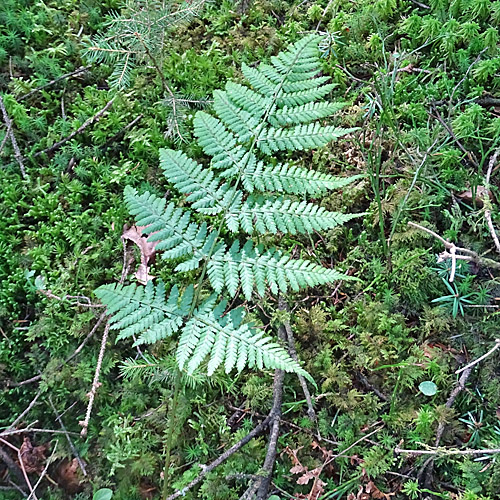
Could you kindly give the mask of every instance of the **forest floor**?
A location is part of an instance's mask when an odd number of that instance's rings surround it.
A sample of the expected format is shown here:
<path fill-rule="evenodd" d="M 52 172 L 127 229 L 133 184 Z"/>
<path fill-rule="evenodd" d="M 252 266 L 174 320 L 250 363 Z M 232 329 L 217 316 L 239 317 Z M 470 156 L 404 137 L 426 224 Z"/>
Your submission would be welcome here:
<path fill-rule="evenodd" d="M 175 389 L 168 364 L 153 376 L 126 368 L 128 360 L 150 360 L 176 349 L 173 341 L 135 348 L 131 340 L 117 340 L 93 291 L 103 284 L 135 281 L 142 254 L 123 234 L 134 222 L 122 199 L 125 186 L 162 195 L 170 187 L 159 169 L 159 149 L 167 147 L 204 159 L 193 135 L 193 116 L 198 106 L 210 113 L 213 92 L 230 80 L 243 82 L 242 65 L 257 66 L 309 33 L 319 32 L 322 72 L 336 84 L 326 99 L 346 103 L 334 123 L 358 130 L 317 150 L 276 155 L 299 166 L 341 176 L 361 175 L 352 184 L 314 200 L 328 210 L 363 215 L 320 235 L 282 237 L 280 246 L 357 278 L 285 295 L 290 312 L 279 311 L 277 298 L 269 295 L 256 304 L 272 330 L 284 323 L 293 333 L 299 360 L 317 385 L 309 384 L 310 402 L 295 374 L 285 375 L 275 461 L 268 492 L 272 500 L 381 499 L 496 499 L 500 490 L 500 242 L 500 47 L 500 2 L 487 0 L 362 0 L 355 1 L 218 0 L 169 6 L 194 11 L 142 51 L 134 45 L 130 60 L 103 58 L 91 50 L 118 29 L 110 20 L 127 25 L 141 9 L 153 14 L 166 6 L 159 0 L 3 0 L 0 4 L 0 450 L 0 499 L 78 500 L 98 499 L 129 500 L 171 498 L 218 500 L 251 499 L 254 480 L 267 472 L 268 428 L 214 469 L 204 469 L 264 421 L 275 403 L 272 370 L 245 370 L 236 376 L 219 370 L 204 385 L 187 384 L 179 395 L 174 416 L 169 411 Z M 171 283 L 172 268 L 161 259 L 150 262 L 150 275 Z M 167 485 L 162 484 L 166 442 L 170 442 Z M 203 481 L 182 490 L 202 473 Z M 120 38 L 119 46 L 127 50 L 127 38 Z"/>

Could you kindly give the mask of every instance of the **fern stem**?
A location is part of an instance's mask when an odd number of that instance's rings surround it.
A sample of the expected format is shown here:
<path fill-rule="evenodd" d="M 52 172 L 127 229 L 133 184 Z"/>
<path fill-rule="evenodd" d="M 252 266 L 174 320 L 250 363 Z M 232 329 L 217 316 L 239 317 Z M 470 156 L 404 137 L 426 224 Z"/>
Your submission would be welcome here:
<path fill-rule="evenodd" d="M 180 371 L 177 367 L 175 370 L 174 389 L 171 405 L 168 412 L 169 417 L 168 420 L 168 432 L 165 450 L 164 479 L 162 496 L 162 500 L 166 500 L 168 496 L 170 469 L 171 452 L 174 444 L 174 438 L 173 438 L 175 430 L 174 424 L 176 419 L 178 400 L 181 387 L 181 375 Z"/>

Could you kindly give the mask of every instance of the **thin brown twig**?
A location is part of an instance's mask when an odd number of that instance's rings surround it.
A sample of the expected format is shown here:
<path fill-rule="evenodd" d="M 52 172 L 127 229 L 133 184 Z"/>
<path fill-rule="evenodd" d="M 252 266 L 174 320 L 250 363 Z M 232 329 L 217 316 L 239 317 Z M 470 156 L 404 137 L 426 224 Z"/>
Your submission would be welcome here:
<path fill-rule="evenodd" d="M 37 481 L 33 487 L 33 491 L 29 494 L 28 499 L 29 500 L 32 498 L 36 498 L 35 495 L 36 490 L 39 485 L 47 473 L 48 469 L 55 454 L 58 445 L 58 441 L 56 441 L 53 450 L 48 460 L 47 458 L 46 464 L 40 476 Z"/>
<path fill-rule="evenodd" d="M 84 347 L 93 336 L 105 318 L 107 313 L 103 312 L 94 326 L 74 352 L 65 360 L 57 366 L 56 370 L 58 370 L 68 363 L 74 358 L 82 351 Z M 9 388 L 20 387 L 32 383 L 36 382 L 42 379 L 42 375 L 40 374 L 20 382 L 15 382 L 7 381 L 6 386 Z"/>
<path fill-rule="evenodd" d="M 0 94 L 0 108 L 2 112 L 4 121 L 7 128 L 7 134 L 9 135 L 14 151 L 14 155 L 16 160 L 19 165 L 21 173 L 23 178 L 27 178 L 25 167 L 23 162 L 23 158 L 20 152 L 13 130 L 12 121 L 11 121 L 6 109 L 4 103 L 2 96 Z"/>
<path fill-rule="evenodd" d="M 485 188 L 483 197 L 483 201 L 485 208 L 484 215 L 492 238 L 497 252 L 500 253 L 500 242 L 494 226 L 492 221 L 491 208 L 491 202 L 489 192 L 489 188 L 491 176 L 493 169 L 497 162 L 498 155 L 500 154 L 500 149 L 497 149 L 489 161 L 487 173 L 485 179 Z"/>
<path fill-rule="evenodd" d="M 35 493 L 33 489 L 25 468 L 23 459 L 19 448 L 18 448 L 7 441 L 0 437 L 0 442 L 4 443 L 4 444 L 12 449 L 17 452 L 19 463 L 20 466 L 23 474 L 24 479 L 29 490 L 31 496 L 33 496 L 34 500 L 38 500 Z"/>
<path fill-rule="evenodd" d="M 74 131 L 66 137 L 47 148 L 34 154 L 33 159 L 43 154 L 49 154 L 59 148 L 67 142 L 72 139 L 77 135 L 83 132 L 86 128 L 99 120 L 104 114 L 112 105 L 116 97 L 113 97 L 103 108 L 90 118 L 85 121 L 78 129 Z"/>
<path fill-rule="evenodd" d="M 81 67 L 69 73 L 67 73 L 45 84 L 38 87 L 19 97 L 17 100 L 21 101 L 42 90 L 60 81 L 73 76 L 76 76 L 88 70 L 92 66 L 88 65 L 90 66 Z"/>
<path fill-rule="evenodd" d="M 464 367 L 456 371 L 455 374 L 457 374 L 471 370 L 473 366 L 474 366 L 491 355 L 492 354 L 498 349 L 500 348 L 500 338 L 495 340 L 495 344 L 493 348 L 492 348 L 486 353 Z"/>
<path fill-rule="evenodd" d="M 71 450 L 79 465 L 82 472 L 85 478 L 87 475 L 86 468 L 79 454 L 70 437 L 62 420 L 61 416 L 56 409 L 53 403 L 51 396 L 49 395 L 48 399 L 50 405 L 61 428 L 65 435 Z"/>
<path fill-rule="evenodd" d="M 277 453 L 277 447 L 280 430 L 280 419 L 282 411 L 284 374 L 286 373 L 282 370 L 276 370 L 273 387 L 273 403 L 271 413 L 273 416 L 270 425 L 270 429 L 268 445 L 266 455 L 262 469 L 265 475 L 255 482 L 256 500 L 266 500 L 271 480 Z M 285 341 L 287 336 L 285 321 L 280 327 L 278 331 L 278 337 L 281 341 Z M 289 308 L 281 295 L 279 299 L 278 310 L 285 311 Z"/>
<path fill-rule="evenodd" d="M 41 391 L 38 391 L 37 393 L 26 409 L 13 421 L 7 429 L 7 431 L 14 429 L 14 428 L 31 410 L 35 405 L 37 401 L 41 394 Z M 4 435 L 3 431 L 0 435 Z"/>

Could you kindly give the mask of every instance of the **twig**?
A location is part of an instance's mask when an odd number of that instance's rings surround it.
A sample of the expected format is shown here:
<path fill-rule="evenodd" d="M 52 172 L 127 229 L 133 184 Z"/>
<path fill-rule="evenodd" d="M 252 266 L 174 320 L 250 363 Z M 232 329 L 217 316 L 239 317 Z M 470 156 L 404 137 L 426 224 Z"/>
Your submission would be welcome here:
<path fill-rule="evenodd" d="M 497 161 L 498 156 L 500 152 L 498 148 L 492 156 L 489 162 L 486 176 L 485 181 L 485 192 L 483 196 L 483 202 L 485 206 L 485 211 L 484 215 L 487 222 L 488 227 L 496 248 L 497 252 L 500 253 L 500 242 L 492 221 L 491 210 L 491 202 L 489 194 L 489 189 L 491 174 L 494 167 Z"/>
<path fill-rule="evenodd" d="M 135 125 L 142 119 L 144 115 L 141 113 L 133 120 L 126 125 L 112 137 L 108 140 L 106 142 L 100 149 L 104 152 L 109 148 L 110 144 L 111 144 L 116 141 L 124 135 L 126 131 L 133 127 Z"/>
<path fill-rule="evenodd" d="M 2 96 L 0 94 L 0 108 L 2 112 L 4 121 L 7 128 L 7 134 L 9 135 L 14 151 L 14 155 L 16 160 L 19 165 L 21 173 L 23 178 L 27 178 L 27 176 L 22 156 L 19 149 L 15 136 L 13 132 L 12 122 L 6 110 Z"/>
<path fill-rule="evenodd" d="M 29 413 L 36 403 L 41 394 L 41 391 L 38 391 L 37 393 L 26 409 L 17 417 L 7 429 L 7 431 L 14 429 L 17 424 Z M 4 435 L 3 431 L 0 435 Z"/>
<path fill-rule="evenodd" d="M 458 374 L 467 370 L 469 370 L 474 366 L 491 355 L 492 354 L 498 349 L 500 348 L 500 338 L 499 338 L 495 340 L 495 345 L 486 353 L 464 367 L 456 371 L 455 374 Z"/>
<path fill-rule="evenodd" d="M 273 468 L 276 460 L 278 439 L 280 430 L 280 422 L 283 394 L 284 370 L 276 370 L 275 373 L 273 388 L 273 403 L 271 411 L 272 417 L 270 424 L 270 430 L 268 446 L 264 462 L 262 469 L 265 474 L 261 479 L 255 482 L 256 494 L 256 500 L 266 500 L 272 477 Z M 278 331 L 278 338 L 283 342 L 287 337 L 286 320 L 280 327 Z M 288 308 L 286 303 L 280 295 L 278 309 L 285 312 Z"/>
<path fill-rule="evenodd" d="M 0 446 L 0 460 L 2 460 L 13 475 L 17 480 L 21 482 L 25 480 L 24 479 L 23 476 L 19 467 L 5 451 Z"/>
<path fill-rule="evenodd" d="M 47 148 L 34 154 L 33 159 L 43 154 L 47 154 L 51 153 L 79 134 L 83 132 L 87 127 L 99 120 L 102 115 L 110 108 L 114 101 L 115 97 L 114 97 L 109 101 L 108 101 L 104 107 L 93 116 L 85 121 L 78 129 L 67 136 L 58 142 Z"/>
<path fill-rule="evenodd" d="M 473 369 L 466 367 L 459 379 L 457 384 L 451 393 L 445 405 L 446 408 L 451 408 L 457 396 L 462 392 L 469 377 Z M 429 483 L 432 476 L 432 472 L 434 467 L 434 461 L 435 457 L 432 455 L 424 462 L 417 475 L 417 479 L 420 483 L 421 478 L 425 473 L 425 486 Z M 435 447 L 439 447 L 440 442 L 446 426 L 445 422 L 441 421 L 439 424 L 436 432 Z"/>
<path fill-rule="evenodd" d="M 0 437 L 0 442 L 1 442 L 8 446 L 12 449 L 16 451 L 18 456 L 19 464 L 21 468 L 23 475 L 25 481 L 31 495 L 33 496 L 34 500 L 38 500 L 35 493 L 33 489 L 25 468 L 22 456 L 19 448 L 16 447 L 7 441 Z"/>
<path fill-rule="evenodd" d="M 80 67 L 74 71 L 63 75 L 45 84 L 38 87 L 23 95 L 16 100 L 20 101 L 23 100 L 40 91 L 64 79 L 69 78 L 73 76 L 76 76 L 88 70 L 92 66 L 88 65 L 90 66 Z"/>
<path fill-rule="evenodd" d="M 398 454 L 423 455 L 437 455 L 442 457 L 444 456 L 459 455 L 464 456 L 473 455 L 492 454 L 496 454 L 500 453 L 500 448 L 476 450 L 469 449 L 463 450 L 451 449 L 443 448 L 423 450 L 413 450 L 403 449 L 396 447 L 393 451 Z"/>
<path fill-rule="evenodd" d="M 308 388 L 307 383 L 303 375 L 297 374 L 301 386 L 307 403 L 308 409 L 308 415 L 311 420 L 315 422 L 317 421 L 317 418 L 310 392 Z M 289 321 L 285 320 L 283 324 L 285 330 L 288 343 L 288 351 L 291 357 L 294 361 L 298 362 L 298 358 L 295 346 L 295 342 L 292 329 Z M 284 311 L 289 309 L 287 305 L 281 295 L 278 297 L 279 309 Z"/>
<path fill-rule="evenodd" d="M 424 9 L 430 9 L 431 7 L 416 0 L 410 0 L 411 2 L 420 7 Z"/>
<path fill-rule="evenodd" d="M 72 354 L 64 361 L 57 366 L 56 370 L 58 370 L 68 363 L 80 353 L 84 347 L 92 337 L 95 333 L 105 318 L 107 313 L 103 312 L 92 329 L 82 342 Z M 40 374 L 20 382 L 13 382 L 7 381 L 6 386 L 9 388 L 18 387 L 32 383 L 36 382 L 42 379 L 42 375 Z"/>
<path fill-rule="evenodd" d="M 55 454 L 58 445 L 58 441 L 56 441 L 52 452 L 50 457 L 49 458 L 46 462 L 46 464 L 39 478 L 35 484 L 33 488 L 33 491 L 29 494 L 28 499 L 29 500 L 32 498 L 36 498 L 35 495 L 36 490 L 39 485 L 44 477 L 47 473 L 47 471 Z"/>
<path fill-rule="evenodd" d="M 98 388 L 101 384 L 99 380 L 101 368 L 109 332 L 110 328 L 109 321 L 105 327 L 102 339 L 93 381 L 91 389 L 88 395 L 89 401 L 88 403 L 86 415 L 84 420 L 79 422 L 79 424 L 82 428 L 81 432 L 81 436 L 85 437 L 87 433 L 89 423 L 95 397 Z"/>
<path fill-rule="evenodd" d="M 261 434 L 269 425 L 273 416 L 271 413 L 265 419 L 243 438 L 212 462 L 209 465 L 201 466 L 201 471 L 199 475 L 189 483 L 181 490 L 176 491 L 175 493 L 169 496 L 166 500 L 174 500 L 182 496 L 185 496 L 187 492 L 202 481 L 205 476 L 221 464 L 228 458 L 243 447 L 255 437 Z"/>
<path fill-rule="evenodd" d="M 493 269 L 500 269 L 500 263 L 490 259 L 480 256 L 475 252 L 466 248 L 458 247 L 454 244 L 446 240 L 435 232 L 430 229 L 413 222 L 408 222 L 409 225 L 427 233 L 437 239 L 442 243 L 446 250 L 439 254 L 438 261 L 439 262 L 450 259 L 463 260 L 476 263 L 485 267 L 489 267 Z M 456 253 L 459 252 L 466 255 L 460 255 Z"/>
<path fill-rule="evenodd" d="M 49 395 L 48 399 L 51 407 L 54 413 L 59 424 L 65 435 L 71 450 L 77 461 L 84 476 L 87 476 L 87 474 L 85 466 L 69 435 L 63 422 L 61 417 L 57 411 L 53 403 L 51 396 Z"/>

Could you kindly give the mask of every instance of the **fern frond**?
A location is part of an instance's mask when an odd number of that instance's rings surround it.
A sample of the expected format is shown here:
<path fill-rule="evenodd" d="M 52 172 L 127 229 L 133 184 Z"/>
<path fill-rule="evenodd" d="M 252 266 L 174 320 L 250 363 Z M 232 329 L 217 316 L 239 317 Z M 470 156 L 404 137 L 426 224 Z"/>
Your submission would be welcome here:
<path fill-rule="evenodd" d="M 128 285 L 111 284 L 99 287 L 95 292 L 97 296 L 106 307 L 110 318 L 111 329 L 121 330 L 118 339 L 126 338 L 138 335 L 135 345 L 146 343 L 152 343 L 169 336 L 178 331 L 183 323 L 183 319 L 189 312 L 193 298 L 194 289 L 192 285 L 188 287 L 182 296 L 180 296 L 178 287 L 174 285 L 167 300 L 165 296 L 165 286 L 160 280 L 156 288 L 150 280 L 144 288 L 134 284 Z"/>
<path fill-rule="evenodd" d="M 147 192 L 139 196 L 135 189 L 127 186 L 124 193 L 125 201 L 129 212 L 136 217 L 136 225 L 145 226 L 142 233 L 150 235 L 147 241 L 157 242 L 156 251 L 163 250 L 162 257 L 166 259 L 176 259 L 191 255 L 197 258 L 199 262 L 203 256 L 199 251 L 206 242 L 207 234 L 206 224 L 201 226 L 190 221 L 190 212 L 181 208 L 176 207 L 173 203 L 166 204 L 165 200 Z"/>
<path fill-rule="evenodd" d="M 229 189 L 227 184 L 220 185 L 220 181 L 211 170 L 205 168 L 181 152 L 168 149 L 160 149 L 160 165 L 163 170 L 166 177 L 175 187 L 180 192 L 188 195 L 186 200 L 193 203 L 193 208 L 203 213 L 211 214 L 215 214 L 224 210 L 224 206 L 221 201 Z"/>
<path fill-rule="evenodd" d="M 291 194 L 300 194 L 319 195 L 329 190 L 339 189 L 364 176 L 360 175 L 342 178 L 319 172 L 285 164 L 271 165 L 266 165 L 262 162 L 259 162 L 253 166 L 249 165 L 242 175 L 243 187 L 249 192 L 253 192 L 254 190 L 286 193 Z"/>
<path fill-rule="evenodd" d="M 268 285 L 273 293 L 286 292 L 290 286 L 295 292 L 302 288 L 329 283 L 339 280 L 353 279 L 344 274 L 301 259 L 294 259 L 274 248 L 265 251 L 262 245 L 254 246 L 253 241 L 248 241 L 241 250 L 238 242 L 236 240 L 228 252 L 221 248 L 211 257 L 208 263 L 208 276 L 213 288 L 219 292 L 225 286 L 231 296 L 235 296 L 240 285 L 247 300 L 251 299 L 254 288 L 260 296 L 264 296 Z"/>
<path fill-rule="evenodd" d="M 346 129 L 333 126 L 322 126 L 316 122 L 305 125 L 298 125 L 293 128 L 267 128 L 262 131 L 257 140 L 257 145 L 260 150 L 267 154 L 280 150 L 306 150 L 321 147 L 333 140 L 358 130 L 357 128 Z"/>
<path fill-rule="evenodd" d="M 250 235 L 256 231 L 261 234 L 270 233 L 275 234 L 279 231 L 286 234 L 309 233 L 333 228 L 359 216 L 350 214 L 343 214 L 336 212 L 330 212 L 323 208 L 305 201 L 293 201 L 289 199 L 281 198 L 258 197 L 250 196 L 242 205 L 237 205 L 225 215 L 227 226 L 233 233 L 241 229 Z"/>
<path fill-rule="evenodd" d="M 187 372 L 192 374 L 208 356 L 208 375 L 212 375 L 222 363 L 227 374 L 235 368 L 240 371 L 246 366 L 259 368 L 280 369 L 285 371 L 298 373 L 311 378 L 289 355 L 282 347 L 272 341 L 270 337 L 264 336 L 264 332 L 255 330 L 250 324 L 240 324 L 243 317 L 242 309 L 235 309 L 225 316 L 221 317 L 225 303 L 221 303 L 218 307 L 207 313 L 195 313 L 182 331 L 177 352 L 177 359 L 181 370 L 187 365 Z"/>
<path fill-rule="evenodd" d="M 269 122 L 275 127 L 291 125 L 302 123 L 306 123 L 333 115 L 344 107 L 345 103 L 314 102 L 292 107 L 285 106 L 269 116 Z"/>

